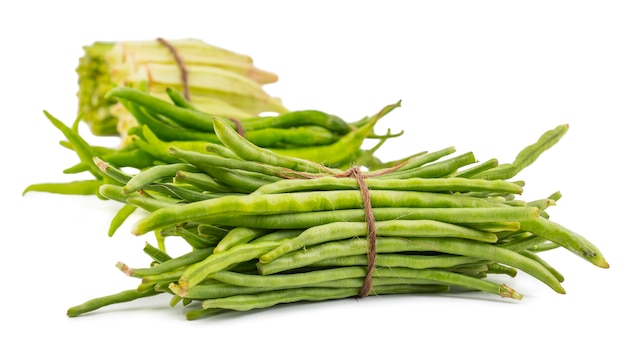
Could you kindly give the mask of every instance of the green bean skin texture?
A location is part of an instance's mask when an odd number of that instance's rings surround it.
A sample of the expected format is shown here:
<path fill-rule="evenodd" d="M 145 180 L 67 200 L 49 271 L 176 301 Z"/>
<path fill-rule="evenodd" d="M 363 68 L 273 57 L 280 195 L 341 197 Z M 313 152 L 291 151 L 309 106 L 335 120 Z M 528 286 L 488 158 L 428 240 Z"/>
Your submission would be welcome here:
<path fill-rule="evenodd" d="M 518 194 L 523 193 L 523 188 L 516 184 L 500 180 L 489 181 L 485 180 L 477 180 L 462 178 L 447 178 L 443 179 L 423 178 L 397 179 L 386 179 L 366 178 L 365 182 L 370 190 L 424 191 L 433 192 L 445 192 L 496 191 Z M 324 190 L 359 190 L 358 182 L 353 178 L 340 178 L 328 176 L 305 180 L 295 179 L 288 179 L 274 182 L 258 189 L 254 194 L 272 194 L 301 191 Z"/>
<path fill-rule="evenodd" d="M 282 129 L 305 125 L 308 126 L 317 126 L 341 134 L 345 134 L 351 131 L 352 127 L 339 117 L 316 110 L 302 110 L 298 111 L 293 111 L 270 117 L 263 117 L 255 119 L 241 121 L 247 134 L 248 131 L 261 130 L 271 128 L 282 128 Z"/>
<path fill-rule="evenodd" d="M 513 162 L 509 164 L 502 164 L 496 167 L 474 175 L 475 178 L 492 179 L 508 179 L 513 177 L 536 160 L 542 153 L 549 149 L 561 139 L 569 129 L 569 125 L 565 124 L 558 126 L 552 130 L 546 132 L 534 143 L 526 147 L 520 152 L 518 154 Z"/>
<path fill-rule="evenodd" d="M 359 150 L 364 140 L 373 130 L 380 117 L 399 106 L 399 104 L 395 104 L 386 107 L 378 114 L 372 118 L 367 124 L 342 136 L 339 140 L 331 144 L 312 147 L 288 148 L 284 149 L 278 148 L 268 148 L 269 151 L 277 154 L 281 154 L 286 156 L 309 160 L 332 167 L 336 167 L 354 159 Z"/>
<path fill-rule="evenodd" d="M 165 118 L 155 116 L 136 104 L 123 100 L 119 101 L 127 108 L 140 124 L 149 127 L 152 132 L 163 141 L 182 141 L 180 140 L 193 141 L 219 142 L 216 136 L 213 132 L 201 131 L 182 127 L 172 122 L 168 122 Z"/>
<path fill-rule="evenodd" d="M 192 172 L 197 171 L 197 168 L 192 165 L 184 163 L 173 163 L 175 164 L 157 165 L 142 171 L 136 174 L 129 180 L 125 184 L 122 191 L 127 194 L 136 191 L 145 187 L 151 183 L 168 177 L 171 181 L 176 176 L 179 171 L 183 171 Z"/>
<path fill-rule="evenodd" d="M 383 268 L 388 267 L 401 267 L 415 269 L 438 268 L 449 268 L 460 265 L 472 263 L 480 261 L 480 259 L 472 257 L 451 255 L 414 255 L 386 253 L 388 254 L 376 254 L 375 266 Z M 368 266 L 368 259 L 366 255 L 353 255 L 341 257 L 325 259 L 310 265 L 313 267 L 322 267 L 326 268 L 331 267 L 364 266 Z"/>
<path fill-rule="evenodd" d="M 132 234 L 140 235 L 150 231 L 185 221 L 195 221 L 200 222 L 204 219 L 220 215 L 255 215 L 348 209 L 357 209 L 362 208 L 362 197 L 360 191 L 334 191 L 294 193 L 273 195 L 257 195 L 229 196 L 196 202 L 171 208 L 162 208 L 140 220 L 132 227 Z M 372 207 L 440 207 L 444 208 L 453 207 L 465 207 L 469 208 L 488 207 L 505 207 L 504 205 L 484 199 L 442 194 L 406 191 L 371 190 L 370 194 Z"/>
<path fill-rule="evenodd" d="M 376 178 L 383 179 L 393 178 L 397 179 L 420 178 L 437 178 L 444 177 L 455 172 L 462 167 L 476 162 L 475 156 L 471 151 L 449 159 L 436 162 L 419 167 L 400 171 L 380 176 Z"/>
<path fill-rule="evenodd" d="M 114 98 L 126 100 L 157 113 L 161 114 L 180 123 L 183 126 L 198 130 L 209 132 L 213 132 L 213 124 L 211 115 L 196 111 L 192 109 L 181 107 L 166 101 L 152 96 L 147 93 L 134 88 L 124 87 L 115 87 L 106 94 L 104 98 Z"/>
<path fill-rule="evenodd" d="M 271 230 L 255 228 L 240 227 L 236 227 L 228 232 L 219 242 L 216 246 L 214 251 L 217 253 L 231 248 L 237 245 L 244 244 L 266 234 Z"/>
<path fill-rule="evenodd" d="M 215 155 L 201 153 L 182 149 L 172 146 L 169 150 L 169 154 L 176 158 L 194 166 L 199 169 L 209 173 L 217 167 L 222 167 L 230 169 L 248 171 L 275 177 L 283 177 L 288 175 L 295 174 L 292 170 L 244 160 L 227 158 Z"/>
<path fill-rule="evenodd" d="M 539 209 L 532 207 L 492 208 L 475 208 L 470 211 L 466 208 L 432 208 L 428 207 L 418 208 L 410 208 L 383 207 L 372 209 L 375 220 L 381 221 L 388 220 L 412 220 L 427 219 L 444 222 L 463 224 L 472 224 L 492 222 L 518 222 L 524 220 L 531 220 L 539 216 Z M 302 229 L 328 223 L 344 221 L 360 221 L 365 220 L 365 211 L 361 208 L 355 209 L 303 212 L 286 214 L 264 215 L 239 215 L 235 216 L 219 215 L 209 218 L 204 218 L 204 222 L 210 223 L 214 222 L 232 226 L 244 226 L 254 228 L 265 228 L 269 229 L 288 228 Z"/>
<path fill-rule="evenodd" d="M 221 118 L 215 117 L 214 121 L 215 131 L 219 139 L 224 145 L 228 147 L 239 157 L 245 160 L 258 162 L 264 164 L 272 165 L 282 167 L 296 171 L 309 172 L 326 173 L 331 170 L 316 162 L 308 161 L 307 159 L 287 156 L 282 155 L 267 149 L 259 147 L 250 142 L 240 135 L 234 130 Z M 293 151 L 289 150 L 290 154 Z"/>
<path fill-rule="evenodd" d="M 447 238 L 390 238 L 382 237 L 377 239 L 377 253 L 383 253 L 409 251 L 434 251 L 491 260 L 520 269 L 543 282 L 558 293 L 564 294 L 565 290 L 551 272 L 538 262 L 520 255 L 516 252 L 485 243 L 477 243 L 461 239 Z M 348 256 L 365 254 L 367 250 L 367 240 L 361 239 L 353 239 L 317 245 L 306 249 L 293 252 L 267 263 L 258 262 L 257 266 L 261 274 L 268 275 L 295 268 L 310 265 L 330 257 Z"/>
<path fill-rule="evenodd" d="M 178 282 L 181 289 L 179 296 L 184 297 L 187 290 L 203 281 L 209 274 L 224 270 L 232 265 L 258 258 L 261 255 L 276 246 L 276 242 L 267 242 L 265 243 L 245 244 L 239 245 L 225 251 L 212 254 L 205 259 L 185 269 Z"/>
<path fill-rule="evenodd" d="M 189 265 L 203 260 L 213 254 L 213 248 L 207 248 L 203 249 L 197 249 L 178 257 L 148 268 L 127 268 L 124 264 L 118 263 L 118 268 L 128 275 L 141 278 L 146 276 L 150 276 L 172 271 L 180 267 Z"/>
<path fill-rule="evenodd" d="M 259 147 L 270 148 L 306 147 L 324 145 L 330 144 L 338 140 L 340 136 L 324 128 L 313 126 L 301 126 L 290 128 L 265 128 L 257 130 L 245 132 L 245 138 Z"/>
<path fill-rule="evenodd" d="M 30 192 L 42 192 L 67 195 L 96 195 L 99 188 L 103 183 L 102 180 L 86 180 L 72 181 L 64 183 L 45 183 L 31 184 L 23 190 L 22 195 L 24 195 Z"/>
<path fill-rule="evenodd" d="M 153 290 L 149 290 L 144 292 L 138 292 L 135 288 L 110 295 L 92 299 L 82 304 L 72 307 L 67 310 L 67 316 L 72 317 L 76 317 L 82 314 L 88 313 L 109 305 L 128 302 L 137 299 L 156 295 L 161 293 Z"/>
<path fill-rule="evenodd" d="M 452 224 L 429 220 L 390 220 L 375 222 L 377 236 L 439 237 L 456 237 L 485 242 L 497 242 L 495 234 L 478 231 Z M 297 237 L 286 242 L 260 257 L 260 263 L 270 262 L 292 251 L 335 240 L 362 237 L 366 237 L 369 232 L 366 222 L 337 222 L 311 227 Z"/>
<path fill-rule="evenodd" d="M 230 309 L 240 311 L 244 311 L 261 308 L 267 308 L 278 304 L 299 302 L 300 301 L 314 301 L 338 299 L 342 299 L 350 297 L 356 297 L 360 292 L 360 288 L 323 288 L 307 287 L 305 288 L 298 288 L 244 295 L 238 295 L 230 297 L 212 299 L 208 299 L 202 302 L 202 308 L 207 309 L 211 308 Z M 396 285 L 378 286 L 371 294 L 377 295 L 409 293 L 414 293 L 415 289 L 411 286 Z M 481 281 L 471 277 L 472 282 L 481 282 Z M 515 299 L 521 299 L 521 295 L 515 294 Z M 502 285 L 500 291 L 505 289 Z M 432 271 L 434 275 L 437 272 Z"/>
<path fill-rule="evenodd" d="M 599 249 L 585 238 L 579 234 L 569 230 L 561 225 L 547 219 L 541 217 L 534 220 L 522 222 L 521 228 L 558 244 L 593 264 L 601 268 L 609 268 L 609 264 L 604 257 Z"/>

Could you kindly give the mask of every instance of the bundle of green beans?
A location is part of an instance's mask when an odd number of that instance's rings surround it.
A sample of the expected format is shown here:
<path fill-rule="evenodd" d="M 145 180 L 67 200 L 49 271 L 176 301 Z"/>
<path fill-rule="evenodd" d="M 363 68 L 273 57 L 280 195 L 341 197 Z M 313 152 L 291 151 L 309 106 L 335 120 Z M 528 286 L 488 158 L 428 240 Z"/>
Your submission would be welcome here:
<path fill-rule="evenodd" d="M 375 135 L 374 127 L 383 116 L 400 106 L 400 102 L 384 107 L 379 113 L 354 122 L 348 122 L 338 116 L 317 110 L 305 110 L 291 111 L 276 115 L 270 115 L 248 118 L 226 120 L 231 128 L 237 129 L 240 134 L 255 145 L 282 155 L 301 158 L 320 163 L 333 167 L 343 167 L 356 164 L 370 167 L 381 163 L 373 155 L 376 148 L 367 152 L 361 149 L 364 140 L 370 138 L 385 140 L 402 134 Z M 140 126 L 128 132 L 136 137 L 130 139 L 139 147 L 155 139 L 192 149 L 203 151 L 207 142 L 222 144 L 214 129 L 213 121 L 214 115 L 198 110 L 177 91 L 171 88 L 166 89 L 171 101 L 165 101 L 138 89 L 127 87 L 115 87 L 107 93 L 107 98 L 115 98 L 132 113 Z M 147 153 L 161 162 L 171 162 L 172 158 L 155 149 L 143 148 Z M 148 127 L 152 134 L 151 140 L 141 131 Z"/>
<path fill-rule="evenodd" d="M 509 180 L 557 142 L 566 133 L 568 126 L 562 125 L 546 132 L 534 143 L 523 149 L 512 163 L 501 164 L 495 159 L 477 163 L 472 151 L 456 156 L 454 147 L 412 156 L 388 167 L 364 170 L 357 166 L 347 171 L 308 160 L 286 156 L 257 146 L 240 135 L 226 119 L 214 118 L 213 125 L 220 144 L 206 143 L 208 153 L 170 146 L 168 154 L 179 162 L 155 166 L 131 175 L 96 157 L 93 165 L 115 182 L 99 186 L 99 194 L 124 205 L 110 225 L 113 231 L 124 221 L 129 211 L 139 208 L 147 213 L 132 226 L 133 235 L 155 232 L 160 245 L 145 244 L 144 252 L 153 260 L 148 266 L 138 268 L 119 262 L 116 266 L 127 275 L 139 279 L 137 288 L 90 300 L 69 309 L 66 314 L 73 317 L 110 305 L 161 294 L 171 294 L 171 306 L 182 304 L 190 321 L 224 312 L 267 308 L 278 304 L 398 293 L 444 293 L 453 289 L 479 291 L 521 300 L 522 294 L 494 280 L 493 275 L 515 276 L 518 270 L 528 274 L 558 293 L 563 293 L 563 276 L 539 254 L 555 248 L 565 248 L 601 269 L 610 266 L 597 248 L 582 236 L 551 220 L 546 210 L 560 198 L 558 191 L 544 199 L 529 201 L 519 199 L 525 183 Z M 190 246 L 190 252 L 177 256 L 168 256 L 165 241 L 169 237 L 184 240 Z"/>
<path fill-rule="evenodd" d="M 78 181 L 52 183 L 48 182 L 29 185 L 23 192 L 37 191 L 63 194 L 98 195 L 98 189 L 102 184 L 119 183 L 98 170 L 93 163 L 93 157 L 97 157 L 120 169 L 129 168 L 144 170 L 159 165 L 180 163 L 179 159 L 167 151 L 171 146 L 203 153 L 216 153 L 215 148 L 225 148 L 213 128 L 213 115 L 197 109 L 178 91 L 172 88 L 166 89 L 171 101 L 164 100 L 137 88 L 125 87 L 116 87 L 107 92 L 107 98 L 116 99 L 134 116 L 138 124 L 128 130 L 127 143 L 119 147 L 107 147 L 91 144 L 79 134 L 80 116 L 70 128 L 49 113 L 44 112 L 54 126 L 62 132 L 67 139 L 61 144 L 76 153 L 80 159 L 78 163 L 64 170 L 65 174 L 81 174 L 90 171 L 92 178 Z M 257 146 L 285 156 L 301 158 L 338 168 L 345 168 L 355 165 L 370 167 L 381 167 L 387 165 L 376 158 L 374 154 L 386 140 L 399 136 L 403 133 L 378 135 L 374 132 L 374 128 L 381 118 L 399 106 L 398 102 L 384 107 L 377 113 L 354 122 L 348 122 L 337 116 L 316 110 L 302 110 L 238 120 L 222 118 L 230 128 L 235 129 L 247 140 Z M 367 150 L 363 148 L 364 140 L 373 138 L 379 140 L 377 145 Z M 207 149 L 207 142 L 214 146 Z"/>

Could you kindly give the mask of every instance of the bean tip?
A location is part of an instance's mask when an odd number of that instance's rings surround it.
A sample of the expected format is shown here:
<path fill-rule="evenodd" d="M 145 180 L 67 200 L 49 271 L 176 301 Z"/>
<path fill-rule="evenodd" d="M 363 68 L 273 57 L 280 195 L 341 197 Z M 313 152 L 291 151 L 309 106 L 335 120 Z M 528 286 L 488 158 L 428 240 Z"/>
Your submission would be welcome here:
<path fill-rule="evenodd" d="M 132 276 L 134 273 L 134 269 L 122 262 L 117 262 L 116 265 L 117 268 L 121 271 L 128 276 Z"/>
<path fill-rule="evenodd" d="M 170 283 L 168 287 L 174 294 L 180 297 L 184 298 L 187 296 L 188 292 L 187 284 L 185 281 L 181 281 L 177 284 L 178 283 Z"/>

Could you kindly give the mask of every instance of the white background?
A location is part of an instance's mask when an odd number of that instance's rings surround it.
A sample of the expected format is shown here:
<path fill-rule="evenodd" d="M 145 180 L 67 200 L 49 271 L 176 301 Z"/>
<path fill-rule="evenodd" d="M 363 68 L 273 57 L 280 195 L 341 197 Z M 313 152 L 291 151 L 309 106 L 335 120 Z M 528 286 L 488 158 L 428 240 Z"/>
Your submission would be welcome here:
<path fill-rule="evenodd" d="M 625 153 L 623 123 L 626 117 L 626 6 L 620 1 L 358 1 L 264 1 L 108 1 L 101 2 L 27 1 L 3 3 L 0 13 L 0 101 L 2 105 L 2 267 L 0 352 L 12 356 L 4 361 L 59 359 L 68 361 L 133 360 L 347 360 L 566 360 L 571 358 L 616 361 L 623 355 L 625 258 L 623 165 Z M 63 136 L 44 118 L 43 109 L 70 124 L 77 112 L 77 77 L 74 71 L 83 46 L 96 41 L 138 40 L 193 37 L 252 56 L 259 67 L 276 72 L 281 80 L 266 89 L 291 109 L 320 109 L 352 121 L 380 110 L 381 106 L 401 100 L 403 105 L 381 121 L 378 130 L 405 130 L 405 135 L 386 144 L 377 154 L 386 161 L 420 151 L 455 146 L 459 152 L 474 151 L 479 161 L 494 157 L 506 163 L 545 131 L 565 122 L 571 127 L 563 140 L 517 177 L 527 182 L 523 199 L 531 201 L 561 190 L 563 198 L 550 212 L 553 219 L 587 237 L 602 250 L 612 267 L 602 270 L 561 249 L 543 256 L 565 276 L 566 295 L 561 295 L 523 274 L 505 282 L 525 295 L 520 303 L 478 294 L 382 297 L 288 306 L 222 318 L 186 321 L 181 307 L 170 309 L 166 298 L 126 304 L 75 318 L 65 317 L 67 308 L 88 299 L 134 287 L 137 282 L 114 269 L 118 260 L 136 264 L 148 262 L 140 250 L 149 237 L 132 237 L 126 224 L 112 239 L 106 235 L 109 221 L 119 205 L 92 198 L 33 193 L 21 196 L 22 189 L 32 183 L 68 180 L 61 171 L 78 160 L 58 144 Z"/>

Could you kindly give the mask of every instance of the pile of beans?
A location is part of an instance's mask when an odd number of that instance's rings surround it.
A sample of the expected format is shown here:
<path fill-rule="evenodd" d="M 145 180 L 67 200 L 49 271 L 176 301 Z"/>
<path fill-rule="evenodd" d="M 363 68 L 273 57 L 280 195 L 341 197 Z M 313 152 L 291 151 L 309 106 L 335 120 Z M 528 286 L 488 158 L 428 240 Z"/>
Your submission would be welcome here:
<path fill-rule="evenodd" d="M 585 238 L 550 219 L 546 210 L 560 198 L 558 191 L 543 200 L 520 200 L 524 182 L 510 180 L 552 146 L 567 132 L 568 126 L 562 125 L 546 132 L 534 143 L 523 149 L 512 163 L 501 164 L 495 159 L 478 163 L 471 152 L 455 155 L 454 148 L 414 155 L 398 162 L 363 169 L 359 167 L 337 167 L 278 153 L 247 140 L 226 119 L 214 118 L 211 125 L 220 143 L 205 143 L 205 150 L 200 151 L 169 144 L 166 155 L 176 161 L 153 166 L 131 175 L 96 156 L 93 165 L 111 181 L 98 186 L 101 197 L 121 202 L 122 207 L 111 223 L 112 234 L 133 210 L 144 209 L 148 214 L 133 225 L 132 231 L 136 236 L 154 232 L 160 245 L 146 244 L 144 250 L 153 262 L 143 268 L 117 263 L 121 271 L 138 280 L 137 288 L 90 300 L 69 309 L 67 314 L 73 317 L 110 305 L 166 293 L 171 295 L 171 306 L 183 305 L 189 320 L 231 311 L 243 311 L 302 301 L 317 301 L 373 295 L 409 293 L 444 293 L 453 289 L 479 291 L 521 300 L 520 293 L 490 277 L 494 275 L 515 276 L 518 270 L 528 274 L 558 293 L 564 293 L 562 275 L 540 256 L 541 252 L 562 247 L 600 268 L 608 268 L 608 264 L 598 249 Z M 165 240 L 171 237 L 182 238 L 190 245 L 190 252 L 172 257 L 165 252 Z M 150 138 L 151 127 L 144 124 L 143 135 Z"/>

